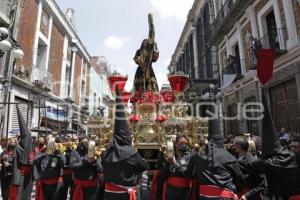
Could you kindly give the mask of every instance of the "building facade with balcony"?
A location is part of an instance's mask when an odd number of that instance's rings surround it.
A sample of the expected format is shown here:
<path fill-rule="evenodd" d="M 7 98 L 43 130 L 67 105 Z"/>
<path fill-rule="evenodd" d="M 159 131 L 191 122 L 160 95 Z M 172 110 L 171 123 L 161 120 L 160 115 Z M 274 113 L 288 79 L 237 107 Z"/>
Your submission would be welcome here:
<path fill-rule="evenodd" d="M 108 77 L 111 73 L 106 58 L 103 56 L 99 56 L 97 57 L 92 57 L 91 60 L 90 81 L 91 79 L 90 96 L 90 102 L 89 107 L 90 113 L 92 116 L 96 116 L 107 117 L 108 115 L 109 106 L 110 102 L 112 99 L 112 94 L 109 87 L 108 82 Z"/>
<path fill-rule="evenodd" d="M 194 2 L 193 6 L 189 12 L 184 28 L 172 57 L 168 68 L 170 74 L 181 72 L 189 76 L 189 81 L 184 91 L 185 95 L 185 100 L 193 105 L 194 109 L 193 115 L 197 113 L 196 109 L 201 109 L 196 106 L 201 100 L 202 95 L 208 91 L 210 84 L 218 85 L 219 76 L 218 65 L 217 50 L 213 47 L 209 46 L 208 41 L 210 34 L 208 29 L 213 19 L 210 13 L 212 9 L 211 5 L 212 1 L 198 0 Z"/>
<path fill-rule="evenodd" d="M 193 59 L 186 60 L 186 48 L 180 49 L 176 49 L 174 55 L 182 55 L 173 57 L 169 68 L 181 69 L 191 65 L 199 75 L 195 78 L 199 81 L 209 74 L 216 80 L 220 88 L 226 86 L 222 100 L 223 115 L 231 117 L 237 116 L 240 107 L 249 102 L 261 102 L 261 85 L 258 80 L 256 72 L 257 63 L 255 54 L 258 47 L 268 49 L 272 48 L 276 50 L 276 56 L 274 67 L 273 78 L 266 86 L 268 90 L 271 108 L 276 128 L 279 131 L 282 126 L 291 131 L 296 132 L 300 132 L 300 82 L 299 75 L 300 65 L 299 61 L 300 49 L 300 3 L 296 0 L 226 0 L 222 1 L 214 0 L 205 0 L 198 15 L 192 22 L 190 17 L 192 12 L 197 13 L 195 5 L 201 1 L 195 1 L 194 6 L 190 12 L 187 23 L 191 23 L 191 27 L 186 29 L 199 37 L 194 37 L 193 43 L 196 43 L 193 50 L 197 50 Z M 261 121 L 247 120 L 242 117 L 237 117 L 236 120 L 223 121 L 225 134 L 241 134 L 247 132 L 257 134 L 261 133 Z M 225 75 L 235 74 L 235 79 L 228 85 L 225 79 Z M 205 69 L 201 68 L 204 59 Z M 188 44 L 188 40 L 183 40 L 183 43 Z M 194 60 L 199 62 L 190 64 Z M 205 55 L 203 60 L 201 54 Z M 199 59 L 194 59 L 196 55 Z"/>
<path fill-rule="evenodd" d="M 34 127 L 47 126 L 55 131 L 68 127 L 83 132 L 89 113 L 88 106 L 89 102 L 90 80 L 90 56 L 77 34 L 73 23 L 74 11 L 70 8 L 65 15 L 54 0 L 31 0 L 23 2 L 18 25 L 18 31 L 17 40 L 23 49 L 25 53 L 23 60 L 15 63 L 14 62 L 10 96 L 10 102 L 17 102 L 23 113 L 23 117 L 26 118 L 27 124 L 30 129 Z M 9 125 L 9 130 L 18 129 L 18 123 L 15 110 L 15 106 L 10 106 Z"/>
<path fill-rule="evenodd" d="M 218 50 L 220 77 L 223 78 L 222 74 L 237 74 L 235 81 L 225 90 L 223 100 L 223 107 L 224 115 L 229 116 L 236 116 L 238 112 L 239 104 L 243 105 L 249 102 L 260 102 L 261 98 L 261 85 L 258 80 L 256 72 L 257 63 L 255 53 L 257 48 L 272 49 L 276 49 L 276 56 L 272 80 L 265 86 L 268 90 L 269 98 L 274 121 L 277 131 L 282 127 L 294 132 L 299 132 L 300 128 L 300 106 L 299 102 L 300 92 L 300 83 L 299 74 L 300 66 L 298 57 L 300 54 L 299 50 L 300 46 L 299 12 L 300 6 L 298 1 L 294 0 L 254 0 L 250 1 L 236 0 L 227 0 L 222 3 L 216 0 L 219 4 L 214 4 L 215 19 L 212 25 L 210 43 L 216 46 Z M 226 134 L 239 134 L 247 132 L 256 134 L 260 134 L 260 121 L 248 120 L 241 118 L 224 122 Z M 224 85 L 224 79 L 220 82 Z"/>

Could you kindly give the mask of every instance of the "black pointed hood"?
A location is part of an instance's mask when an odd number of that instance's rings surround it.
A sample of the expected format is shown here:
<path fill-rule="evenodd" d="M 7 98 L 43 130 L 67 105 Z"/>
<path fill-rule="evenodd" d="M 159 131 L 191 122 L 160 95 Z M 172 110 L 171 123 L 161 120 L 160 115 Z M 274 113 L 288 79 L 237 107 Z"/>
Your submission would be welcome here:
<path fill-rule="evenodd" d="M 208 140 L 209 138 L 209 143 L 206 147 L 206 154 L 211 161 L 211 167 L 216 167 L 225 163 L 235 162 L 236 160 L 229 152 L 224 149 L 224 138 L 221 133 L 219 114 L 217 114 L 218 116 L 219 117 L 210 119 L 208 123 L 209 133 Z M 216 106 L 215 108 L 213 105 L 209 105 L 208 111 L 212 112 L 213 113 L 217 113 L 220 111 L 215 111 Z M 211 103 L 215 103 L 212 99 Z"/>
<path fill-rule="evenodd" d="M 262 88 L 262 103 L 264 107 L 264 117 L 262 120 L 262 152 L 263 156 L 265 156 L 273 153 L 275 149 L 279 147 L 278 135 L 277 135 L 273 121 L 272 117 L 271 112 L 268 105 L 267 90 L 266 88 Z"/>
<path fill-rule="evenodd" d="M 113 136 L 111 143 L 111 144 L 108 148 L 104 153 L 103 158 L 104 162 L 109 162 L 107 163 L 115 162 L 119 162 L 127 159 L 131 157 L 137 153 L 136 149 L 132 146 L 132 140 L 131 135 L 126 117 L 122 100 L 122 95 L 118 87 L 116 87 L 116 101 L 115 120 L 115 124 Z"/>
<path fill-rule="evenodd" d="M 214 114 L 219 112 L 217 107 L 216 107 L 212 105 L 208 105 L 207 108 L 207 112 L 211 112 L 213 114 L 208 114 L 210 118 L 208 122 L 208 140 L 212 142 L 217 146 L 221 148 L 223 147 L 224 140 L 222 135 L 221 134 L 220 121 L 218 113 L 216 118 Z M 210 98 L 209 103 L 216 105 L 215 101 L 212 98 L 211 100 Z M 213 115 L 214 116 L 211 116 L 209 115 Z"/>
<path fill-rule="evenodd" d="M 21 141 L 22 143 L 22 139 L 27 137 L 30 136 L 30 133 L 23 118 L 22 114 L 18 106 L 16 106 L 17 114 L 18 118 L 19 126 Z"/>
<path fill-rule="evenodd" d="M 16 106 L 17 113 L 18 117 L 20 133 L 20 137 L 21 137 L 20 141 L 17 146 L 16 151 L 18 155 L 19 161 L 20 163 L 25 164 L 30 164 L 33 160 L 35 156 L 34 146 L 32 138 L 27 126 L 24 120 L 21 112 L 18 106 Z"/>

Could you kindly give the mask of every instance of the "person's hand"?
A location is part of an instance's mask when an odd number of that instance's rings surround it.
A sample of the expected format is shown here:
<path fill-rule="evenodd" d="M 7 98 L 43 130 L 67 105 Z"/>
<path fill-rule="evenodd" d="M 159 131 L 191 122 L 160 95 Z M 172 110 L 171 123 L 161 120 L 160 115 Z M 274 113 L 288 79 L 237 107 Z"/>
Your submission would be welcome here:
<path fill-rule="evenodd" d="M 140 55 L 138 58 L 138 62 L 141 66 L 145 61 L 145 59 L 144 55 Z"/>
<path fill-rule="evenodd" d="M 239 200 L 247 200 L 247 199 L 244 194 Z"/>

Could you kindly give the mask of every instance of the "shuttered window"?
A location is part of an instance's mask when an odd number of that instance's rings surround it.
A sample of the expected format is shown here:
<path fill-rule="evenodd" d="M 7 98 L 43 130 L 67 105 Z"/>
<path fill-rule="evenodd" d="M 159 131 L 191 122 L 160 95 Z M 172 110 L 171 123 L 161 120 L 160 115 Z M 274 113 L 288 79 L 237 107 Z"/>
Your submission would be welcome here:
<path fill-rule="evenodd" d="M 27 121 L 27 125 L 30 131 L 31 127 L 32 121 L 32 115 L 33 111 L 32 107 L 32 103 L 31 101 L 29 105 L 30 107 L 29 109 L 28 120 L 26 119 L 27 117 L 28 105 L 28 101 L 24 99 L 17 97 L 16 96 L 15 101 L 16 103 L 20 103 L 18 105 L 24 120 L 26 124 Z M 11 115 L 12 115 L 11 128 L 11 130 L 15 129 L 19 129 L 19 125 L 17 113 L 16 107 L 15 105 L 11 105 L 13 108 Z"/>

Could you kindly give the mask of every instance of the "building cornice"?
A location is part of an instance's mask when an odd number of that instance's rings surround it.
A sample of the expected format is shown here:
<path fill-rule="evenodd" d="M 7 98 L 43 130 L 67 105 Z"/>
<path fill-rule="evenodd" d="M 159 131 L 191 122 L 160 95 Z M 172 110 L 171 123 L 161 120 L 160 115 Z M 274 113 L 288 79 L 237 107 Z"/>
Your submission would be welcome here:
<path fill-rule="evenodd" d="M 188 39 L 193 30 L 192 29 L 193 25 L 195 28 L 195 23 L 196 23 L 201 11 L 201 9 L 204 5 L 205 4 L 205 0 L 195 0 L 193 5 L 188 14 L 187 19 L 187 20 L 184 27 L 178 42 L 174 53 L 173 53 L 170 64 L 169 63 L 168 69 L 170 69 L 170 66 L 175 65 L 177 62 L 181 54 L 181 53 L 184 49 Z"/>
<path fill-rule="evenodd" d="M 60 24 L 61 25 L 62 25 L 68 35 L 71 39 L 77 39 L 78 41 L 77 46 L 82 54 L 89 63 L 91 57 L 87 50 L 83 44 L 81 40 L 74 29 L 73 28 L 69 23 L 65 15 L 59 7 L 57 3 L 53 0 L 43 0 L 44 4 L 42 5 L 46 5 L 50 10 L 53 14 L 53 17 L 57 19 Z"/>

